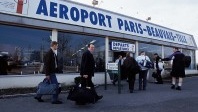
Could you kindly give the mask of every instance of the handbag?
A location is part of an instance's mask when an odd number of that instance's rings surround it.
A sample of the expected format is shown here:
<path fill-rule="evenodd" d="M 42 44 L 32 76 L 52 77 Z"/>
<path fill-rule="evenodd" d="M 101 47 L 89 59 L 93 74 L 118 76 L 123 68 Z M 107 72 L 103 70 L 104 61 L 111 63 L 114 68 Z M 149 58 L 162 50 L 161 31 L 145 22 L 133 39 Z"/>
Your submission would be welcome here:
<path fill-rule="evenodd" d="M 141 67 L 139 65 L 136 61 L 137 60 L 133 60 L 133 65 L 132 70 L 134 74 L 137 74 L 141 71 Z"/>
<path fill-rule="evenodd" d="M 135 74 L 138 74 L 141 70 L 141 68 L 138 64 L 134 66 L 136 67 L 133 69 Z"/>
<path fill-rule="evenodd" d="M 68 100 L 84 103 L 95 103 L 95 96 L 92 89 L 91 88 L 83 87 L 76 86 L 71 89 L 67 98 Z"/>
<path fill-rule="evenodd" d="M 80 85 L 76 85 L 71 88 L 67 98 L 69 100 L 78 102 L 83 103 L 95 103 L 96 100 L 94 99 L 96 99 L 93 89 L 90 88 L 92 87 L 81 87 L 81 83 Z"/>
<path fill-rule="evenodd" d="M 143 66 L 147 68 L 153 68 L 153 63 L 147 60 L 146 61 L 146 57 L 145 55 L 144 65 Z"/>
<path fill-rule="evenodd" d="M 45 79 L 43 81 L 38 84 L 37 90 L 37 94 L 46 95 L 57 94 L 58 86 L 57 84 L 51 84 L 49 80 Z"/>

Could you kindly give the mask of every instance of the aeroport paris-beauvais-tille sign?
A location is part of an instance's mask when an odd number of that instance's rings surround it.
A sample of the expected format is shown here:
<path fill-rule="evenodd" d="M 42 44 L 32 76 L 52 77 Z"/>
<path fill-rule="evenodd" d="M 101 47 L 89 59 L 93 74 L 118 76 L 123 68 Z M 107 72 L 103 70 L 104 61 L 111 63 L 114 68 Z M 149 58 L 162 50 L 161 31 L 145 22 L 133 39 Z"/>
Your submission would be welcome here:
<path fill-rule="evenodd" d="M 183 45 L 194 46 L 193 39 L 192 35 L 191 35 L 170 29 L 157 25 L 140 20 L 134 18 L 104 10 L 95 8 L 89 6 L 78 4 L 75 3 L 70 1 L 54 0 L 0 0 L 0 13 L 12 14 L 15 15 L 38 19 L 51 21 L 70 24 L 87 27 L 99 29 L 116 32 L 127 34 L 134 35 L 138 37 L 140 36 L 142 37 L 149 38 L 175 43 L 181 44 Z"/>

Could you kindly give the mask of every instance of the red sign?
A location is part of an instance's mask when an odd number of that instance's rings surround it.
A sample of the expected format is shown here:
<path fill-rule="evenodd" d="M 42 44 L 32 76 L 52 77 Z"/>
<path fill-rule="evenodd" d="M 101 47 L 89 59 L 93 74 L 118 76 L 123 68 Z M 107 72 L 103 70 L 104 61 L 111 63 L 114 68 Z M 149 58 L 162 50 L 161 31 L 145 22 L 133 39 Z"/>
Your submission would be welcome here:
<path fill-rule="evenodd" d="M 24 2 L 23 4 L 24 0 L 18 0 L 17 9 L 17 13 L 22 14 L 23 8 L 23 6 Z"/>

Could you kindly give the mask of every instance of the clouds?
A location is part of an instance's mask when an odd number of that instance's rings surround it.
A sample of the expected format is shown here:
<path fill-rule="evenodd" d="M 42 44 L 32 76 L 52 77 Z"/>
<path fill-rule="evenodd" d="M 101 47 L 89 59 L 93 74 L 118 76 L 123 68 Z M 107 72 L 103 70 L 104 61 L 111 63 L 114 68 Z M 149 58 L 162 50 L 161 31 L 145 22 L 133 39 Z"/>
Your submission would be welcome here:
<path fill-rule="evenodd" d="M 146 20 L 146 18 L 151 17 L 151 21 L 150 22 L 167 27 L 176 30 L 190 34 L 194 35 L 196 38 L 198 34 L 198 18 L 198 0 L 121 0 L 98 0 L 99 2 L 99 7 L 104 9 L 123 14 L 129 16 L 137 18 L 142 20 Z M 74 1 L 89 5 L 93 5 L 91 3 L 92 0 L 72 0 Z"/>

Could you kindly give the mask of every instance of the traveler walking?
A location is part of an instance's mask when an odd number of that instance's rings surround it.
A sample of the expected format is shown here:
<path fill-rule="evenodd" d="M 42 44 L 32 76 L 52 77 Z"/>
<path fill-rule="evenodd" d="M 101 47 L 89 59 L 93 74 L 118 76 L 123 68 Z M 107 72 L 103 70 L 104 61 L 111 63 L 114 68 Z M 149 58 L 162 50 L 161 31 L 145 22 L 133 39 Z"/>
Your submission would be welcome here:
<path fill-rule="evenodd" d="M 156 80 L 157 80 L 156 84 L 163 84 L 163 82 L 162 78 L 161 73 L 163 69 L 163 64 L 164 63 L 160 62 L 161 58 L 157 53 L 154 54 L 155 62 L 155 67 L 154 67 L 156 71 Z"/>
<path fill-rule="evenodd" d="M 172 77 L 172 84 L 171 89 L 181 90 L 182 82 L 183 84 L 183 79 L 185 76 L 185 63 L 184 59 L 185 55 L 179 51 L 179 48 L 175 48 L 177 47 L 173 48 L 173 51 L 174 53 L 168 57 L 161 60 L 166 61 L 173 60 L 172 69 L 171 73 L 170 74 Z M 176 85 L 176 79 L 180 79 L 178 80 L 178 84 L 177 87 L 175 87 Z"/>
<path fill-rule="evenodd" d="M 92 44 L 88 44 L 88 50 L 83 53 L 81 63 L 80 73 L 82 80 L 81 78 L 81 83 L 82 87 L 91 87 L 91 88 L 94 92 L 96 101 L 100 100 L 100 98 L 101 100 L 103 96 L 102 95 L 100 96 L 96 93 L 93 82 L 92 81 L 92 77 L 94 76 L 95 64 L 94 58 L 92 52 L 93 54 L 95 46 Z"/>
<path fill-rule="evenodd" d="M 123 62 L 122 55 L 119 55 L 115 62 L 116 63 L 120 66 L 121 70 L 120 71 L 120 74 L 123 69 L 122 68 Z M 118 74 L 116 73 L 117 74 L 113 74 L 113 79 L 112 82 L 114 86 L 115 84 L 118 80 Z"/>
<path fill-rule="evenodd" d="M 123 63 L 124 70 L 126 71 L 127 79 L 128 77 L 129 89 L 130 93 L 133 93 L 134 89 L 135 78 L 136 76 L 136 71 L 138 64 L 135 59 L 131 56 L 130 57 L 130 53 L 127 53 L 126 56 L 126 58 Z"/>
<path fill-rule="evenodd" d="M 56 84 L 58 88 L 59 83 L 58 85 L 58 83 L 55 73 L 57 73 L 58 69 L 58 63 L 57 56 L 55 52 L 56 51 L 58 47 L 58 43 L 56 41 L 52 41 L 51 44 L 51 48 L 46 54 L 44 58 L 44 62 L 45 70 L 46 79 L 49 80 L 50 83 L 52 84 Z M 50 103 L 55 104 L 62 104 L 62 101 L 59 101 L 58 98 L 59 91 L 57 88 L 56 94 L 53 94 L 52 97 L 52 102 Z M 35 98 L 37 100 L 39 101 L 37 102 L 43 102 L 45 101 L 41 99 L 42 95 L 38 94 L 37 94 Z"/>
<path fill-rule="evenodd" d="M 146 90 L 147 80 L 147 75 L 149 68 L 148 66 L 147 68 L 147 63 L 150 64 L 151 64 L 151 62 L 148 56 L 146 56 L 144 51 L 143 51 L 139 53 L 141 54 L 136 58 L 136 60 L 141 68 L 140 72 L 139 73 L 139 90 Z"/>

